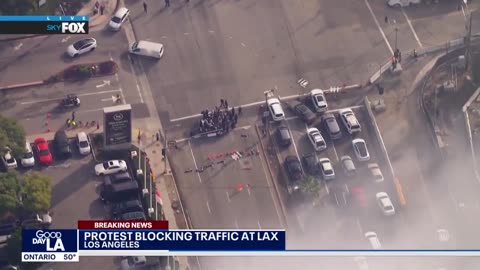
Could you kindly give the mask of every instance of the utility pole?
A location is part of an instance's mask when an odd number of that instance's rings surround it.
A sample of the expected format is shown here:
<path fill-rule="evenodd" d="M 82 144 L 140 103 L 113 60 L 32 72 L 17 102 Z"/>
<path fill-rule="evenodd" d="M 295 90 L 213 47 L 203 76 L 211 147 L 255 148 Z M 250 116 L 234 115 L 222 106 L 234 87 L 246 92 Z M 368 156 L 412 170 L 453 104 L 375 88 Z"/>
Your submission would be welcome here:
<path fill-rule="evenodd" d="M 398 28 L 396 25 L 395 30 L 395 52 L 397 49 L 397 38 L 398 32 Z"/>
<path fill-rule="evenodd" d="M 470 11 L 468 11 L 469 20 L 468 21 L 467 28 L 466 47 L 466 68 L 467 70 L 471 61 L 471 44 L 472 26 L 472 15 Z"/>

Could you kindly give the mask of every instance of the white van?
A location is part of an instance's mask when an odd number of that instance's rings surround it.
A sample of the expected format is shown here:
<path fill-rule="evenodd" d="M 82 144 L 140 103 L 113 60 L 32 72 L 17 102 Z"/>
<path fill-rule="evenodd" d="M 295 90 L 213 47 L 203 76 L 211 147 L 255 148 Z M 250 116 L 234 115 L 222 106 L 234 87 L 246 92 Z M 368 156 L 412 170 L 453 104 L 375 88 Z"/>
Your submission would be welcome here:
<path fill-rule="evenodd" d="M 382 248 L 379 240 L 376 233 L 374 232 L 369 232 L 365 233 L 365 236 L 369 241 L 373 249 L 377 250 Z"/>
<path fill-rule="evenodd" d="M 160 59 L 163 55 L 164 51 L 164 47 L 163 44 L 148 41 L 140 40 L 141 41 L 137 41 L 130 45 L 129 51 L 130 53 L 139 55 L 152 57 Z"/>
<path fill-rule="evenodd" d="M 420 4 L 422 0 L 387 0 L 387 4 L 391 7 L 399 8 L 402 7 L 406 7 L 410 5 L 411 4 Z"/>
<path fill-rule="evenodd" d="M 28 141 L 26 141 L 25 150 L 25 152 L 21 160 L 21 163 L 23 167 L 31 167 L 35 165 L 35 160 L 31 145 Z"/>
<path fill-rule="evenodd" d="M 77 134 L 77 143 L 79 150 L 80 154 L 85 155 L 86 155 L 90 154 L 91 150 L 90 144 L 87 136 L 85 132 L 81 132 Z"/>
<path fill-rule="evenodd" d="M 281 121 L 285 119 L 285 114 L 282 107 L 280 102 L 278 98 L 269 98 L 267 101 L 268 108 L 274 121 Z"/>

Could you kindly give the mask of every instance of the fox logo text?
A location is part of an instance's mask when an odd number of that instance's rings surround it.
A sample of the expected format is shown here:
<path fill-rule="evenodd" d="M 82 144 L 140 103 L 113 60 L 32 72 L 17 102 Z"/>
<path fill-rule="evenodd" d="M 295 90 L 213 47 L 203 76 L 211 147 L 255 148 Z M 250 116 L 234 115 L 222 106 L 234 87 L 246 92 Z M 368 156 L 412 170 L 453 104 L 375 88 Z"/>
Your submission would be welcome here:
<path fill-rule="evenodd" d="M 60 23 L 52 23 L 47 25 L 47 31 L 50 32 L 54 32 L 64 34 L 86 34 L 87 32 L 88 27 L 86 27 L 86 22 L 64 22 Z"/>
<path fill-rule="evenodd" d="M 37 245 L 43 245 L 46 247 L 46 251 L 54 252 L 61 251 L 65 251 L 65 249 L 62 240 L 62 234 L 61 232 L 49 231 L 45 232 L 41 230 L 40 230 L 36 232 L 36 238 L 32 238 L 32 244 Z"/>

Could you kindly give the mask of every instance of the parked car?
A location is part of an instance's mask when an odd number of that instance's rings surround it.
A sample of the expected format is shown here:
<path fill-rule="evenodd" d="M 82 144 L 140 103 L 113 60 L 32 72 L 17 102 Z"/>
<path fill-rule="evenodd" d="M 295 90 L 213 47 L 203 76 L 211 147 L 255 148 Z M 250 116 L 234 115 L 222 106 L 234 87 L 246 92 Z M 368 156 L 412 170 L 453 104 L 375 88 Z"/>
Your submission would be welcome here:
<path fill-rule="evenodd" d="M 146 218 L 145 214 L 142 209 L 142 211 L 138 211 L 125 213 L 119 216 L 118 219 L 119 220 L 146 220 Z"/>
<path fill-rule="evenodd" d="M 345 156 L 343 156 L 340 158 L 345 175 L 352 176 L 356 174 L 356 168 L 354 163 L 351 157 L 347 155 Z"/>
<path fill-rule="evenodd" d="M 303 179 L 304 175 L 301 165 L 300 161 L 297 156 L 290 155 L 285 158 L 285 160 L 284 165 L 288 175 L 289 184 L 288 189 L 290 193 L 299 189 L 300 187 L 297 183 L 299 180 Z"/>
<path fill-rule="evenodd" d="M 316 175 L 320 173 L 320 165 L 319 160 L 315 152 L 309 154 L 305 154 L 302 158 L 307 172 L 312 175 Z"/>
<path fill-rule="evenodd" d="M 54 138 L 54 144 L 59 157 L 64 158 L 62 159 L 67 159 L 72 157 L 72 152 L 69 141 L 67 135 L 64 130 L 60 130 L 55 133 Z"/>
<path fill-rule="evenodd" d="M 268 108 L 274 121 L 281 121 L 285 119 L 285 114 L 282 107 L 280 102 L 278 98 L 269 98 L 267 101 Z"/>
<path fill-rule="evenodd" d="M 91 148 L 89 140 L 87 134 L 84 132 L 79 132 L 77 135 L 77 144 L 79 151 L 81 155 L 86 155 L 90 154 L 91 150 Z"/>
<path fill-rule="evenodd" d="M 60 101 L 60 106 L 63 108 L 68 108 L 79 107 L 81 103 L 80 99 L 77 95 L 73 94 L 68 94 L 67 96 Z"/>
<path fill-rule="evenodd" d="M 376 163 L 371 163 L 367 165 L 367 166 L 373 178 L 377 183 L 382 182 L 384 181 L 384 177 L 382 172 L 378 164 Z"/>
<path fill-rule="evenodd" d="M 40 163 L 40 164 L 45 165 L 47 166 L 52 164 L 53 162 L 53 157 L 50 150 L 49 145 L 46 139 L 44 138 L 36 138 L 34 142 L 39 159 Z"/>
<path fill-rule="evenodd" d="M 93 38 L 86 38 L 75 42 L 72 44 L 67 48 L 67 52 L 70 57 L 76 57 L 82 54 L 84 54 L 88 52 L 94 51 L 97 46 L 97 41 Z"/>
<path fill-rule="evenodd" d="M 279 126 L 277 130 L 277 140 L 279 145 L 284 147 L 288 147 L 292 142 L 292 138 L 289 129 L 285 126 Z"/>
<path fill-rule="evenodd" d="M 40 229 L 38 228 L 48 229 L 52 223 L 52 218 L 50 214 L 46 213 L 41 215 L 37 214 L 33 218 L 24 220 L 21 224 L 22 229 Z"/>
<path fill-rule="evenodd" d="M 133 180 L 128 172 L 121 172 L 119 173 L 105 176 L 104 181 L 104 185 L 109 185 L 122 183 L 126 182 L 133 181 Z"/>
<path fill-rule="evenodd" d="M 382 248 L 381 245 L 381 244 L 376 233 L 371 231 L 366 233 L 365 232 L 365 236 L 369 242 L 373 249 L 377 250 Z"/>
<path fill-rule="evenodd" d="M 317 128 L 308 128 L 307 131 L 307 136 L 312 145 L 316 152 L 317 151 L 322 151 L 326 149 L 327 147 L 326 143 L 323 137 L 320 132 Z"/>
<path fill-rule="evenodd" d="M 96 175 L 100 176 L 122 172 L 126 172 L 127 170 L 127 165 L 125 161 L 123 160 L 110 160 L 96 165 L 95 167 L 95 171 Z"/>
<path fill-rule="evenodd" d="M 121 270 L 128 270 L 141 269 L 147 265 L 147 260 L 145 256 L 131 256 L 122 260 L 120 264 L 121 264 Z"/>
<path fill-rule="evenodd" d="M 361 131 L 361 126 L 357 118 L 354 113 L 351 109 L 344 109 L 339 111 L 339 114 L 342 121 L 349 134 L 351 134 L 356 133 Z"/>
<path fill-rule="evenodd" d="M 385 216 L 391 216 L 395 214 L 395 210 L 391 200 L 389 196 L 386 192 L 379 192 L 376 194 L 376 198 L 379 206 Z"/>
<path fill-rule="evenodd" d="M 328 110 L 328 105 L 323 90 L 319 89 L 314 89 L 310 91 L 312 102 L 314 107 L 317 112 L 324 112 Z"/>
<path fill-rule="evenodd" d="M 335 174 L 334 169 L 331 162 L 330 163 L 330 159 L 326 158 L 321 158 L 319 161 L 322 174 L 324 180 L 331 180 L 335 179 Z"/>
<path fill-rule="evenodd" d="M 115 203 L 124 202 L 124 201 L 138 199 L 140 194 L 140 189 L 137 181 L 131 181 L 115 184 L 107 185 L 103 185 L 100 194 L 100 199 L 105 202 Z"/>
<path fill-rule="evenodd" d="M 310 110 L 306 105 L 296 100 L 293 100 L 287 103 L 290 110 L 300 117 L 305 123 L 310 124 L 314 121 L 316 117 L 315 113 Z"/>
<path fill-rule="evenodd" d="M 23 167 L 31 167 L 35 165 L 35 160 L 32 148 L 30 142 L 26 141 L 25 148 L 25 152 L 21 160 L 21 163 Z"/>
<path fill-rule="evenodd" d="M 387 2 L 388 6 L 396 8 L 407 7 L 413 4 L 420 4 L 422 0 L 387 0 Z"/>
<path fill-rule="evenodd" d="M 342 137 L 342 133 L 339 125 L 334 114 L 332 113 L 327 113 L 322 116 L 322 121 L 327 132 L 332 140 L 340 139 Z"/>
<path fill-rule="evenodd" d="M 12 154 L 10 149 L 8 148 L 7 148 L 5 153 L 2 157 L 2 162 L 3 162 L 6 169 L 13 169 L 18 167 L 17 161 L 16 160 Z"/>
<path fill-rule="evenodd" d="M 111 213 L 113 217 L 117 217 L 125 213 L 132 212 L 143 211 L 143 207 L 141 201 L 137 200 L 139 199 L 133 199 L 135 200 L 130 200 L 117 203 L 113 204 L 111 208 Z"/>
<path fill-rule="evenodd" d="M 128 19 L 129 13 L 130 13 L 128 9 L 124 7 L 120 7 L 115 14 L 111 19 L 109 23 L 109 28 L 114 31 L 118 31 L 121 27 L 122 24 Z"/>
<path fill-rule="evenodd" d="M 370 159 L 370 157 L 366 142 L 362 139 L 361 138 L 357 138 L 352 140 L 352 144 L 356 157 L 358 161 L 369 161 Z"/>

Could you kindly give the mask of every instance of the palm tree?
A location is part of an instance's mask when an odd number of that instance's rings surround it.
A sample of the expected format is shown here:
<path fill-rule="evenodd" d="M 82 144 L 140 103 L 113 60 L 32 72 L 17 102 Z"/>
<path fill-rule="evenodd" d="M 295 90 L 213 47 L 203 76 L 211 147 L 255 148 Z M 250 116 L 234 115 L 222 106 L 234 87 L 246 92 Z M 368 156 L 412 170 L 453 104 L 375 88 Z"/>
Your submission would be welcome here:
<path fill-rule="evenodd" d="M 301 190 L 306 194 L 310 195 L 313 200 L 313 204 L 315 205 L 320 197 L 320 193 L 321 187 L 318 180 L 315 177 L 311 176 L 306 176 L 302 181 L 301 179 L 300 186 Z"/>

